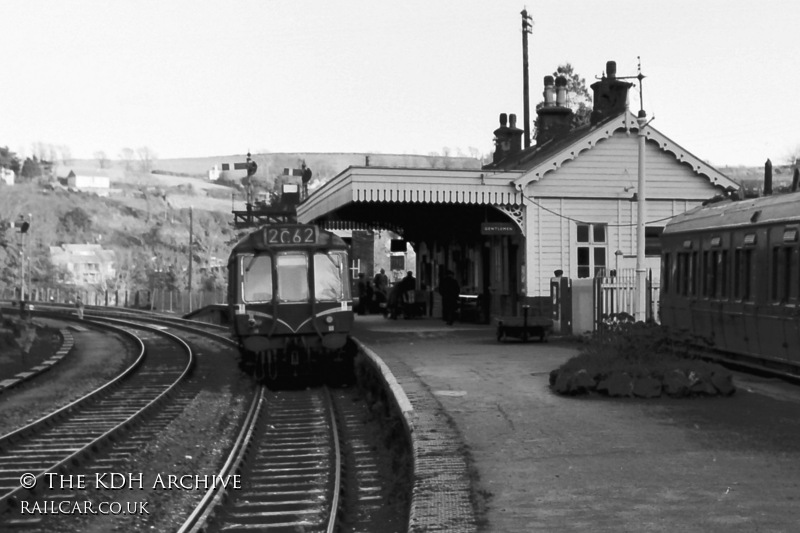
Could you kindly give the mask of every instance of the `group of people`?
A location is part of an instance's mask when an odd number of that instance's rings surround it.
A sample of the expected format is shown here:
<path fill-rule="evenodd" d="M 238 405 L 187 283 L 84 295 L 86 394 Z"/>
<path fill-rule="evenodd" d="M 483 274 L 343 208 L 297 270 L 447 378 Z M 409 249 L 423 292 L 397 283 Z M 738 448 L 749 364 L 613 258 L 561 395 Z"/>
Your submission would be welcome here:
<path fill-rule="evenodd" d="M 371 313 L 381 313 L 390 318 L 396 319 L 400 313 L 407 319 L 416 318 L 424 314 L 425 302 L 417 302 L 417 281 L 412 271 L 408 271 L 406 276 L 400 281 L 391 286 L 384 268 L 380 270 L 370 282 L 363 273 L 359 274 L 358 290 L 359 302 L 356 310 L 359 315 Z M 442 298 L 443 318 L 448 325 L 452 325 L 455 318 L 460 289 L 452 271 L 448 271 L 440 283 L 438 290 Z"/>
<path fill-rule="evenodd" d="M 357 309 L 358 314 L 379 313 L 395 319 L 401 313 L 407 318 L 412 318 L 419 315 L 416 304 L 416 279 L 411 271 L 400 281 L 391 286 L 384 269 L 380 269 L 371 282 L 367 281 L 363 273 L 359 274 L 359 281 L 358 285 L 359 301 Z"/>

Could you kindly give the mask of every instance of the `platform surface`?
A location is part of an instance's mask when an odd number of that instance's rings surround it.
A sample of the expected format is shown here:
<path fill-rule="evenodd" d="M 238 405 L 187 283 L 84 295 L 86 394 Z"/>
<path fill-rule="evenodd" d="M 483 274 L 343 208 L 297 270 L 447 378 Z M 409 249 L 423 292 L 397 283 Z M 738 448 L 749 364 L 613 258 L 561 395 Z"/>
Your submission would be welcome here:
<path fill-rule="evenodd" d="M 780 381 L 734 373 L 738 392 L 730 398 L 668 399 L 611 399 L 599 397 L 562 397 L 549 390 L 548 373 L 578 352 L 576 347 L 552 338 L 549 343 L 497 343 L 495 325 L 445 324 L 439 319 L 387 320 L 373 315 L 357 317 L 355 335 L 376 352 L 398 374 L 401 385 L 405 375 L 415 375 L 437 402 L 417 402 L 417 409 L 437 410 L 453 419 L 478 474 L 472 489 L 479 502 L 476 517 L 478 531 L 503 532 L 555 531 L 672 532 L 792 532 L 800 528 L 800 388 Z M 441 509 L 443 520 L 456 511 L 445 504 Z M 420 394 L 410 394 L 412 404 Z"/>

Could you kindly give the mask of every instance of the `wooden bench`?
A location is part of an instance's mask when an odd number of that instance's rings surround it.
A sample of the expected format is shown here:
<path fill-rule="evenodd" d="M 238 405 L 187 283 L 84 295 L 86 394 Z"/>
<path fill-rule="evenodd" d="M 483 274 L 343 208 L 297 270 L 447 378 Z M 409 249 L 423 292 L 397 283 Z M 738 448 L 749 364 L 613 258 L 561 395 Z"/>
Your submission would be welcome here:
<path fill-rule="evenodd" d="M 524 317 L 497 317 L 497 339 L 499 343 L 510 337 L 519 338 L 524 342 L 533 337 L 538 337 L 541 342 L 546 342 L 548 335 L 553 331 L 553 324 L 552 319 L 541 317 L 527 317 L 527 321 Z"/>

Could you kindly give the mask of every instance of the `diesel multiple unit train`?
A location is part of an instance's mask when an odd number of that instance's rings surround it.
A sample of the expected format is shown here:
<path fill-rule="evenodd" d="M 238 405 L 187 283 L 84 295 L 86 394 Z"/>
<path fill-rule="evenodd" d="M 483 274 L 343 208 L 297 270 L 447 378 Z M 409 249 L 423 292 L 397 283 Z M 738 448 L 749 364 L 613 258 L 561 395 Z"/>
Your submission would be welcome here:
<path fill-rule="evenodd" d="M 666 226 L 662 236 L 662 255 L 660 313 L 662 324 L 688 331 L 711 342 L 714 347 L 725 352 L 753 359 L 766 366 L 778 366 L 798 370 L 800 364 L 800 194 L 795 184 L 792 192 L 753 199 L 713 203 L 690 211 L 676 217 Z"/>
<path fill-rule="evenodd" d="M 352 342 L 348 338 L 353 322 L 351 290 L 348 274 L 348 247 L 341 238 L 314 225 L 290 224 L 266 225 L 247 235 L 233 248 L 228 261 L 228 302 L 232 335 L 238 340 L 244 368 L 258 377 L 273 381 L 314 374 L 320 375 L 336 365 L 346 365 L 352 363 Z"/>

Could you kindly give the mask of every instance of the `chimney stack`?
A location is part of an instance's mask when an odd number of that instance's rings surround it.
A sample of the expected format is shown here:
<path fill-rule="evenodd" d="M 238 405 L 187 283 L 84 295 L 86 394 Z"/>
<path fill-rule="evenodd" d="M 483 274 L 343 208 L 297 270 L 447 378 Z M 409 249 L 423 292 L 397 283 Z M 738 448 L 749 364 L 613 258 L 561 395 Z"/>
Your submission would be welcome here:
<path fill-rule="evenodd" d="M 613 60 L 606 63 L 606 72 L 602 79 L 594 83 L 590 86 L 593 91 L 593 100 L 594 104 L 590 119 L 593 125 L 609 117 L 618 115 L 626 110 L 628 98 L 628 91 L 633 84 L 619 80 L 616 76 L 616 64 Z"/>
<path fill-rule="evenodd" d="M 566 91 L 567 81 L 564 76 L 560 76 L 554 81 L 553 76 L 544 76 L 544 106 L 537 110 L 538 120 L 536 135 L 537 146 L 541 146 L 552 139 L 566 135 L 570 131 L 573 112 L 566 104 Z"/>
<path fill-rule="evenodd" d="M 523 130 L 516 127 L 516 115 L 512 113 L 509 117 L 506 113 L 501 113 L 499 118 L 500 122 L 500 127 L 494 131 L 495 151 L 493 155 L 493 163 L 497 163 L 509 156 L 521 151 Z M 510 126 L 506 124 L 510 122 Z"/>
<path fill-rule="evenodd" d="M 773 181 L 772 164 L 770 158 L 765 162 L 764 183 L 764 188 L 763 192 L 764 196 L 772 195 L 773 190 L 773 186 L 772 181 Z"/>

